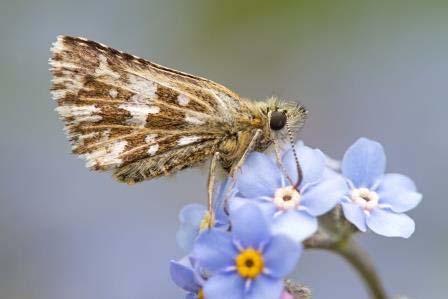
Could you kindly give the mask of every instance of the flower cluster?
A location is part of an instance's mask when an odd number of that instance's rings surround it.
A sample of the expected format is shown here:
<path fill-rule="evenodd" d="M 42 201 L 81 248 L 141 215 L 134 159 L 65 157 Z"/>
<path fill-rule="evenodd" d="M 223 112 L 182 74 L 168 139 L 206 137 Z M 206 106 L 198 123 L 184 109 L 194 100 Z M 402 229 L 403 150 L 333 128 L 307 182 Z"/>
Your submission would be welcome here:
<path fill-rule="evenodd" d="M 320 150 L 307 147 L 300 142 L 296 144 L 299 168 L 292 149 L 278 157 L 256 152 L 250 154 L 234 182 L 230 178 L 220 185 L 214 197 L 213 213 L 208 213 L 205 206 L 195 204 L 186 206 L 180 213 L 181 227 L 177 236 L 178 244 L 189 254 L 182 261 L 171 261 L 171 275 L 174 282 L 188 293 L 186 298 L 211 299 L 269 299 L 292 298 L 284 288 L 283 281 L 294 269 L 303 249 L 302 242 L 313 236 L 319 228 L 318 218 L 340 205 L 346 220 L 363 233 L 368 229 L 383 236 L 408 238 L 414 231 L 415 225 L 412 219 L 403 213 L 419 205 L 422 195 L 418 193 L 412 180 L 402 174 L 385 174 L 386 158 L 381 144 L 362 137 L 347 150 L 341 162 L 340 172 L 329 167 L 328 158 Z"/>

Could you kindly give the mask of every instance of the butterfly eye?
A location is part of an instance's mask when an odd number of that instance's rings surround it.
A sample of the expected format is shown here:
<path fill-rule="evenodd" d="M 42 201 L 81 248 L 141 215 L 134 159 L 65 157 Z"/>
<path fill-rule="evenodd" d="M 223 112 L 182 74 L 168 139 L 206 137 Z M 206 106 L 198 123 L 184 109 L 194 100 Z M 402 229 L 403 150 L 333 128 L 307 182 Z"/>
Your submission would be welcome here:
<path fill-rule="evenodd" d="M 280 130 L 285 126 L 287 119 L 287 117 L 285 113 L 283 112 L 275 111 L 271 113 L 270 122 L 270 128 L 273 130 Z"/>

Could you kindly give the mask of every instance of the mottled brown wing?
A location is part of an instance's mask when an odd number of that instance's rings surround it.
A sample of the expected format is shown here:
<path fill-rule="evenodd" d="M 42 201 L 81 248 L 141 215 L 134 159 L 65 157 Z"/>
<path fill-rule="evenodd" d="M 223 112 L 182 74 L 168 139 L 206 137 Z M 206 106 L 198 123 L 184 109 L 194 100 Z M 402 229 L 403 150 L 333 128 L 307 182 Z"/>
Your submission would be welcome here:
<path fill-rule="evenodd" d="M 81 38 L 59 36 L 51 49 L 52 55 L 50 62 L 53 78 L 52 95 L 59 105 L 56 109 L 65 123 L 65 129 L 73 146 L 73 152 L 86 160 L 86 166 L 95 170 L 114 170 L 118 179 L 127 182 L 134 182 L 168 174 L 206 159 L 214 151 L 225 136 L 223 127 L 232 123 L 232 116 L 242 108 L 238 95 L 218 84 L 208 80 L 166 68 L 145 60 L 110 48 L 101 44 Z"/>

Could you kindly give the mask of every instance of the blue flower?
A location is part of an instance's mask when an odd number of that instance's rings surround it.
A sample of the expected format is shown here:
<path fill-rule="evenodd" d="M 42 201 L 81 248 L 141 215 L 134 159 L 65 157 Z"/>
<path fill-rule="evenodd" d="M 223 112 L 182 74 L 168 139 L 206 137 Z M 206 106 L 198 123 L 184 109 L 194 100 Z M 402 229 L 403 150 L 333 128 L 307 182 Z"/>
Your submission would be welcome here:
<path fill-rule="evenodd" d="M 180 261 L 170 261 L 170 274 L 172 279 L 175 284 L 187 292 L 186 299 L 204 299 L 202 287 L 204 281 L 198 273 L 197 268 L 193 267 L 194 262 L 192 262 L 188 257 Z"/>
<path fill-rule="evenodd" d="M 302 247 L 285 236 L 279 235 L 272 235 L 267 221 L 258 207 L 253 204 L 247 204 L 230 213 L 230 218 L 232 230 L 228 232 L 216 229 L 211 229 L 202 233 L 198 238 L 193 250 L 193 255 L 201 267 L 208 271 L 211 275 L 204 285 L 204 294 L 206 299 L 279 299 L 283 288 L 283 278 L 292 271 L 301 253 Z"/>
<path fill-rule="evenodd" d="M 317 149 L 312 149 L 299 143 L 297 152 L 303 173 L 303 180 L 298 187 L 293 186 L 297 180 L 298 176 L 297 166 L 292 151 L 288 151 L 283 155 L 282 162 L 286 175 L 277 164 L 273 157 L 257 152 L 250 154 L 237 179 L 238 195 L 230 201 L 230 211 L 250 202 L 255 202 L 262 210 L 265 216 L 272 221 L 272 231 L 277 234 L 285 234 L 296 242 L 300 242 L 311 236 L 317 230 L 318 224 L 317 217 L 331 210 L 339 201 L 344 193 L 345 182 L 339 175 L 334 175 L 325 167 L 326 159 L 323 153 Z"/>
<path fill-rule="evenodd" d="M 342 204 L 345 217 L 361 231 L 366 231 L 367 227 L 378 234 L 391 237 L 396 236 L 407 238 L 414 232 L 415 224 L 413 220 L 403 213 L 417 206 L 422 199 L 422 195 L 416 191 L 415 185 L 411 179 L 401 174 L 385 174 L 386 158 L 383 147 L 380 143 L 364 138 L 360 138 L 347 150 L 343 158 L 342 165 L 342 174 L 346 177 L 348 186 Z"/>
<path fill-rule="evenodd" d="M 184 206 L 180 212 L 179 215 L 180 226 L 177 232 L 176 237 L 177 242 L 178 246 L 186 252 L 190 252 L 192 248 L 195 239 L 199 233 L 201 223 L 205 216 L 208 208 L 201 204 L 189 204 Z"/>
<path fill-rule="evenodd" d="M 201 226 L 204 226 L 206 221 L 209 221 L 206 206 L 201 204 L 188 204 L 180 210 L 179 216 L 180 226 L 177 232 L 176 239 L 179 246 L 181 248 L 186 252 L 190 252 L 193 247 L 194 241 L 201 231 Z M 229 190 L 230 180 L 228 179 L 217 186 L 214 197 L 213 204 L 213 209 L 215 214 L 214 225 L 216 227 L 221 227 L 226 228 L 228 225 L 228 218 L 224 208 L 224 200 L 226 196 L 231 197 L 234 191 Z"/>

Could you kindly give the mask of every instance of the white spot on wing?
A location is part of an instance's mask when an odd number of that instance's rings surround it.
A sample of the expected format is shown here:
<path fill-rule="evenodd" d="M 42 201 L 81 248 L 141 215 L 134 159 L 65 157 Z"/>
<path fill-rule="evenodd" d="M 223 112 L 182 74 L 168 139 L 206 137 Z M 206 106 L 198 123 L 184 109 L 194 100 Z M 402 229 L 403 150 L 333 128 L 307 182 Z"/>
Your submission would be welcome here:
<path fill-rule="evenodd" d="M 59 36 L 58 36 L 56 41 L 52 44 L 51 51 L 54 53 L 61 53 L 65 48 L 63 40 L 63 36 L 61 35 Z"/>
<path fill-rule="evenodd" d="M 107 57 L 103 55 L 99 55 L 98 60 L 99 58 L 99 65 L 95 70 L 95 75 L 98 76 L 109 76 L 115 79 L 119 79 L 120 77 L 120 75 L 112 70 L 111 68 L 110 70 L 109 64 L 107 60 Z"/>
<path fill-rule="evenodd" d="M 150 134 L 145 137 L 145 141 L 147 144 L 151 144 L 155 143 L 156 139 L 158 135 L 156 134 Z"/>
<path fill-rule="evenodd" d="M 185 117 L 185 121 L 189 123 L 197 125 L 201 125 L 205 123 L 205 121 L 194 116 L 190 115 L 187 114 Z"/>
<path fill-rule="evenodd" d="M 60 116 L 65 117 L 71 117 L 75 118 L 70 122 L 73 124 L 78 124 L 85 121 L 88 122 L 96 122 L 101 120 L 103 118 L 99 115 L 94 115 L 102 110 L 94 105 L 86 105 L 82 106 L 70 105 L 63 105 L 65 106 L 60 106 L 55 109 L 59 114 Z"/>
<path fill-rule="evenodd" d="M 150 108 L 148 111 L 149 114 L 156 114 L 160 112 L 160 108 L 156 106 L 152 106 L 148 107 Z"/>
<path fill-rule="evenodd" d="M 148 150 L 147 153 L 151 156 L 155 154 L 156 154 L 156 153 L 158 150 L 159 149 L 159 145 L 157 144 L 153 144 L 155 145 L 151 145 Z"/>
<path fill-rule="evenodd" d="M 96 165 L 110 167 L 119 165 L 122 163 L 122 159 L 119 158 L 121 153 L 124 151 L 128 141 L 119 141 L 117 142 L 98 149 L 91 153 L 87 153 L 81 156 L 87 160 L 86 167 L 92 167 Z"/>
<path fill-rule="evenodd" d="M 148 99 L 152 99 L 155 98 L 155 94 L 157 89 L 157 87 L 155 83 L 149 80 L 133 75 L 129 74 L 129 88 L 133 91 Z"/>
<path fill-rule="evenodd" d="M 201 138 L 198 136 L 187 136 L 179 139 L 177 143 L 179 144 L 177 145 L 187 145 L 195 142 L 199 140 Z"/>
<path fill-rule="evenodd" d="M 119 108 L 126 110 L 131 114 L 132 118 L 128 120 L 128 123 L 134 125 L 142 126 L 142 127 L 146 125 L 148 115 L 151 114 L 156 114 L 160 112 L 160 108 L 156 106 L 150 106 L 146 104 L 136 103 L 128 102 L 130 103 L 124 103 L 119 106 Z"/>
<path fill-rule="evenodd" d="M 118 91 L 117 90 L 113 88 L 113 90 L 112 88 L 109 92 L 109 94 L 112 98 L 116 98 L 118 94 Z"/>
<path fill-rule="evenodd" d="M 63 98 L 70 92 L 76 95 L 78 94 L 79 90 L 83 88 L 82 77 L 81 75 L 70 74 L 64 73 L 65 77 L 53 77 L 52 82 L 54 84 L 59 84 L 63 86 L 63 89 L 53 90 L 52 93 L 53 98 L 56 100 Z"/>
<path fill-rule="evenodd" d="M 187 106 L 190 101 L 190 99 L 186 96 L 183 94 L 179 94 L 177 97 L 177 101 L 179 105 L 183 106 Z"/>
<path fill-rule="evenodd" d="M 131 102 L 137 104 L 150 104 L 151 102 L 151 100 L 146 98 L 143 95 L 139 94 L 135 94 L 130 97 L 129 102 Z"/>
<path fill-rule="evenodd" d="M 160 108 L 156 106 L 150 105 L 151 101 L 150 99 L 145 98 L 145 96 L 141 94 L 136 94 L 130 97 L 129 102 L 122 103 L 119 108 L 127 110 L 131 114 L 132 118 L 128 122 L 129 124 L 141 126 L 145 126 L 149 114 L 156 114 L 160 112 Z"/>
<path fill-rule="evenodd" d="M 218 105 L 217 109 L 219 110 L 221 115 L 223 115 L 225 120 L 230 122 L 233 118 L 233 113 L 229 113 L 238 109 L 238 105 L 236 101 L 231 97 L 226 94 L 219 92 L 217 94 L 212 91 L 210 91 L 214 94 L 214 98 L 215 98 Z"/>
<path fill-rule="evenodd" d="M 67 92 L 67 90 L 55 90 L 51 91 L 52 96 L 54 100 L 57 100 L 65 97 Z"/>
<path fill-rule="evenodd" d="M 66 68 L 69 69 L 75 69 L 79 68 L 79 66 L 73 63 L 72 63 L 65 61 L 61 61 L 51 60 L 50 63 L 51 66 L 56 69 Z"/>

